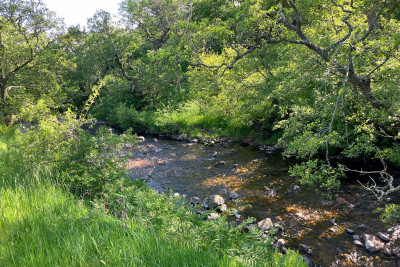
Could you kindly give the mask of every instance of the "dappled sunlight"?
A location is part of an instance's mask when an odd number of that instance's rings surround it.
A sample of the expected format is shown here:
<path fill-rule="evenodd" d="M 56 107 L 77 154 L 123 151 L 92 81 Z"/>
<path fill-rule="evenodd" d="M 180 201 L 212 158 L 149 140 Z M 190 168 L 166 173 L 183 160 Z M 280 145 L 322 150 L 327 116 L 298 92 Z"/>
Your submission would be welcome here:
<path fill-rule="evenodd" d="M 153 161 L 144 159 L 128 159 L 128 163 L 127 167 L 128 169 L 139 168 L 146 168 L 153 167 L 157 164 Z"/>
<path fill-rule="evenodd" d="M 314 225 L 321 222 L 325 222 L 329 220 L 338 216 L 339 216 L 338 212 L 333 211 L 329 210 L 313 209 L 301 206 L 296 204 L 292 204 L 292 205 L 285 207 L 286 212 L 293 215 L 293 219 L 300 222 L 305 223 L 307 223 L 307 225 Z"/>

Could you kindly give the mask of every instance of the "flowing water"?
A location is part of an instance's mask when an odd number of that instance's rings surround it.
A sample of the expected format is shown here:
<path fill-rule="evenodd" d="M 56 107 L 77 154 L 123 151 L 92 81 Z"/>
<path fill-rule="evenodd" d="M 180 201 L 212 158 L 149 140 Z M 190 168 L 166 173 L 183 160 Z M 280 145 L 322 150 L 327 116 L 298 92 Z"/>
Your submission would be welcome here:
<path fill-rule="evenodd" d="M 346 228 L 354 229 L 356 234 L 361 235 L 365 233 L 374 234 L 386 228 L 377 215 L 372 212 L 377 206 L 372 197 L 362 190 L 359 185 L 344 185 L 340 192 L 335 192 L 334 200 L 338 197 L 343 198 L 338 201 L 327 201 L 315 193 L 314 189 L 299 185 L 295 178 L 288 176 L 288 167 L 294 163 L 284 159 L 279 151 L 268 149 L 264 151 L 257 151 L 253 148 L 231 144 L 225 147 L 221 146 L 212 147 L 198 144 L 165 140 L 156 140 L 150 139 L 139 144 L 138 148 L 133 151 L 134 157 L 129 160 L 128 167 L 132 178 L 147 180 L 148 185 L 160 191 L 170 188 L 175 192 L 186 195 L 190 198 L 195 196 L 201 199 L 214 194 L 219 194 L 229 200 L 228 193 L 238 193 L 243 205 L 250 205 L 239 213 L 245 217 L 251 216 L 259 220 L 269 217 L 275 222 L 281 222 L 285 229 L 279 236 L 286 240 L 288 248 L 297 249 L 299 244 L 311 245 L 314 249 L 313 255 L 309 256 L 316 265 L 327 266 L 396 266 L 394 259 L 385 258 L 383 254 L 369 255 L 364 248 L 356 247 L 353 243 L 353 237 L 346 232 Z M 295 186 L 301 187 L 295 190 Z M 222 161 L 226 163 L 217 164 Z"/>

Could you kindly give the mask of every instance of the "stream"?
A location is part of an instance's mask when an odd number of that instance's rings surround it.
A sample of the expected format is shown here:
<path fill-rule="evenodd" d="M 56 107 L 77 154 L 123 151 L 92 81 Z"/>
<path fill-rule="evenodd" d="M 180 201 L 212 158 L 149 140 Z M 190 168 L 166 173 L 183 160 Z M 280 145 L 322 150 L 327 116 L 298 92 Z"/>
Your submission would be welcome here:
<path fill-rule="evenodd" d="M 357 184 L 344 185 L 335 194 L 332 201 L 325 200 L 312 189 L 299 184 L 295 178 L 289 176 L 288 169 L 293 162 L 284 159 L 280 152 L 271 147 L 260 152 L 249 146 L 243 147 L 238 144 L 228 144 L 213 146 L 168 140 L 158 140 L 152 137 L 138 145 L 132 152 L 134 156 L 129 159 L 127 167 L 132 178 L 145 180 L 150 187 L 160 191 L 170 188 L 175 192 L 186 195 L 188 199 L 198 197 L 202 200 L 210 195 L 219 194 L 227 200 L 230 207 L 236 207 L 237 203 L 229 202 L 229 194 L 236 193 L 240 196 L 240 205 L 248 205 L 244 210 L 239 212 L 244 218 L 253 217 L 258 221 L 269 217 L 274 222 L 280 222 L 284 229 L 277 237 L 285 239 L 287 248 L 298 250 L 301 243 L 313 247 L 313 255 L 306 255 L 318 266 L 397 266 L 396 257 L 385 257 L 383 253 L 369 254 L 364 247 L 356 247 L 352 236 L 346 232 L 346 228 L 352 228 L 361 237 L 363 233 L 376 234 L 385 230 L 385 226 L 380 219 L 378 214 L 372 212 L 377 206 L 375 199 Z"/>

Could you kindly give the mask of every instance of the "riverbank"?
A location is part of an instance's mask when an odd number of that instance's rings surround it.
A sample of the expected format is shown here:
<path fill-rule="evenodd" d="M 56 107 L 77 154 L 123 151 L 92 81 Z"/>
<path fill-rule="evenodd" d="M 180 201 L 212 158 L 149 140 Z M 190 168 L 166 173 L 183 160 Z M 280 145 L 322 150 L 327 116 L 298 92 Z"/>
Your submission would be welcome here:
<path fill-rule="evenodd" d="M 168 194 L 159 194 L 140 181 L 133 182 L 117 172 L 111 174 L 117 159 L 113 155 L 116 144 L 127 145 L 127 136 L 116 136 L 106 129 L 96 137 L 88 135 L 57 121 L 46 119 L 23 134 L 17 130 L 0 126 L 0 230 L 2 234 L 0 238 L 0 265 L 9 266 L 53 266 L 57 265 L 134 266 L 307 266 L 299 255 L 289 251 L 284 255 L 273 249 L 259 231 L 254 231 L 249 235 L 240 228 L 234 227 L 224 218 L 217 220 L 203 220 L 205 216 L 198 216 L 183 198 L 173 197 Z M 106 150 L 98 150 L 103 146 Z M 100 179 L 107 175 L 108 179 Z"/>

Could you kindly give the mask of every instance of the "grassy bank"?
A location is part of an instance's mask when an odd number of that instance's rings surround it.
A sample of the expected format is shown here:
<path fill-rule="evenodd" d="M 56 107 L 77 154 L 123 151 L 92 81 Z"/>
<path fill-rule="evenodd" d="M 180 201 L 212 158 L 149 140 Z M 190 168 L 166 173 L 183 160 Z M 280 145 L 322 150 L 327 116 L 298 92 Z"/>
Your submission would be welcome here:
<path fill-rule="evenodd" d="M 142 183 L 127 180 L 118 172 L 110 174 L 110 169 L 116 167 L 103 160 L 105 155 L 99 152 L 99 148 L 106 143 L 107 151 L 112 152 L 112 145 L 118 144 L 110 133 L 91 138 L 83 133 L 72 134 L 67 130 L 63 132 L 58 124 L 54 122 L 53 129 L 59 132 L 53 135 L 51 128 L 41 126 L 47 119 L 26 134 L 21 134 L 18 130 L 1 127 L 0 132 L 0 266 L 7 266 L 258 266 L 303 266 L 297 254 L 290 252 L 286 255 L 282 255 L 272 249 L 256 230 L 248 235 L 239 228 L 232 227 L 225 219 L 214 221 L 207 221 L 195 214 L 182 198 L 173 198 L 167 194 L 158 194 Z M 85 181 L 97 177 L 98 171 L 108 178 L 102 182 Z M 102 159 L 102 168 L 93 168 L 87 165 Z M 74 141 L 93 147 L 80 148 Z M 52 161 L 48 158 L 50 151 L 57 161 Z M 72 158 L 65 155 L 76 151 Z M 109 162 L 115 162 L 115 158 L 109 157 Z M 70 138 L 63 137 L 63 133 L 68 133 Z M 76 162 L 86 162 L 77 166 Z M 32 144 L 33 138 L 39 141 Z M 47 129 L 45 138 L 43 129 Z M 97 151 L 99 158 L 94 157 Z M 26 152 L 34 153 L 29 156 Z"/>

